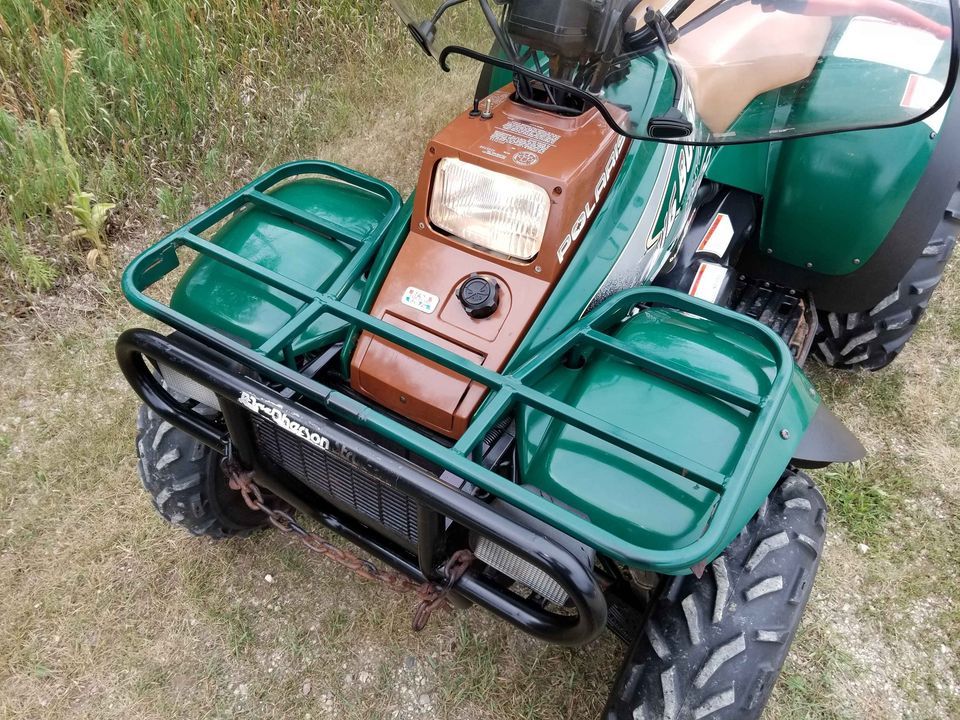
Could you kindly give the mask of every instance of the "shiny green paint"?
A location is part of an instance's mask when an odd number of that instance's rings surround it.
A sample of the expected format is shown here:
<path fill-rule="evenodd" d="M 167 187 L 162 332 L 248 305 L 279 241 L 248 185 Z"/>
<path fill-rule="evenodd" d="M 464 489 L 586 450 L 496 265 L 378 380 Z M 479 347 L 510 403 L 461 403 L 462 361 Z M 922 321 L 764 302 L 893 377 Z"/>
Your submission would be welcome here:
<path fill-rule="evenodd" d="M 226 334 L 252 347 L 260 347 L 302 309 L 303 302 L 279 289 L 271 287 L 208 256 L 200 255 L 186 271 L 171 298 L 171 307 L 203 324 Z M 308 228 L 293 219 L 278 216 L 266 209 L 252 204 L 234 215 L 211 238 L 211 242 L 229 252 L 299 283 L 316 288 L 327 286 L 349 263 L 355 254 L 351 244 Z M 370 237 L 390 210 L 394 199 L 329 177 L 307 175 L 294 179 L 271 190 L 266 194 L 322 221 L 331 221 L 344 231 L 359 237 Z M 348 326 L 341 320 L 328 315 L 318 319 L 289 344 L 289 353 L 294 356 L 328 345 L 343 336 Z M 358 274 L 346 287 L 342 296 L 345 302 L 358 305 L 365 285 L 364 276 Z M 276 357 L 281 348 L 276 348 L 272 354 Z"/>
<path fill-rule="evenodd" d="M 845 275 L 853 272 L 868 261 L 884 241 L 906 205 L 926 167 L 939 138 L 925 122 L 894 128 L 851 132 L 752 146 L 721 147 L 706 176 L 712 180 L 763 195 L 764 209 L 759 241 L 761 252 L 777 260 L 828 275 Z M 832 57 L 822 63 L 812 79 L 815 84 L 806 104 L 792 109 L 799 122 L 814 123 L 858 112 L 859 104 L 850 102 L 850 97 L 862 97 L 862 68 Z M 873 68 L 874 82 L 878 82 L 880 73 L 891 94 L 903 95 L 911 73 L 894 67 Z M 950 61 L 947 47 L 939 60 L 942 65 Z"/>
<path fill-rule="evenodd" d="M 522 414 L 520 437 L 529 437 L 521 457 L 525 481 L 588 516 L 592 521 L 634 541 L 663 551 L 687 546 L 706 530 L 719 495 L 686 479 L 640 463 L 611 445 L 595 442 L 580 431 L 529 410 Z M 544 380 L 544 389 L 584 411 L 602 417 L 726 476 L 743 462 L 744 443 L 753 424 L 753 413 L 723 400 L 675 384 L 619 359 L 607 356 L 590 358 L 581 369 L 559 368 Z M 762 343 L 731 328 L 669 309 L 657 308 L 641 312 L 622 326 L 616 337 L 645 356 L 705 378 L 713 385 L 735 387 L 765 398 L 777 373 L 777 361 Z M 793 367 L 788 396 L 776 415 L 776 433 L 766 439 L 756 469 L 750 476 L 727 543 L 758 508 L 790 460 L 802 433 L 820 402 L 798 368 Z"/>
<path fill-rule="evenodd" d="M 316 313 L 316 292 L 353 307 L 359 301 L 362 280 L 384 238 L 397 231 L 402 204 L 399 194 L 386 183 L 335 164 L 319 161 L 297 161 L 277 167 L 226 198 L 140 254 L 123 273 L 122 289 L 130 304 L 202 341 L 213 333 L 229 338 L 230 344 L 248 348 L 267 358 L 281 358 L 293 367 L 297 354 L 326 344 L 333 337 L 344 334 L 350 324 L 330 313 Z M 147 296 L 143 291 L 179 267 L 181 246 L 200 253 L 176 290 L 170 307 Z M 201 236 L 220 223 L 225 225 L 209 240 Z M 340 210 L 315 199 L 325 195 L 326 202 L 340 202 Z M 253 233 L 252 237 L 236 233 L 237 226 Z M 364 207 L 379 214 L 364 216 Z M 277 243 L 288 243 L 280 253 Z M 311 260 L 321 265 L 312 266 L 303 259 Z"/>
<path fill-rule="evenodd" d="M 935 143 L 926 125 L 921 123 L 899 128 L 809 138 L 785 143 L 773 156 L 760 239 L 761 251 L 782 262 L 831 275 L 847 275 L 868 261 L 884 241 L 904 209 L 928 163 Z"/>
<path fill-rule="evenodd" d="M 746 145 L 721 147 L 717 149 L 706 174 L 708 180 L 740 189 L 765 197 L 769 188 L 767 178 L 770 153 L 773 143 L 758 143 Z M 788 141 L 792 144 L 803 141 Z"/>
<path fill-rule="evenodd" d="M 663 288 L 641 287 L 611 297 L 588 315 L 553 340 L 532 359 L 510 374 L 498 374 L 342 301 L 340 291 L 357 277 L 348 265 L 328 283 L 329 291 L 318 290 L 286 277 L 203 239 L 196 235 L 243 206 L 258 180 L 233 201 L 223 202 L 137 257 L 122 276 L 124 293 L 135 307 L 175 328 L 206 343 L 269 379 L 288 387 L 333 415 L 369 429 L 558 528 L 615 560 L 664 572 L 679 572 L 722 551 L 727 536 L 740 528 L 731 527 L 768 439 L 773 433 L 790 385 L 793 363 L 788 349 L 771 330 L 739 314 Z M 473 461 L 474 450 L 486 435 L 508 412 L 529 407 L 589 435 L 594 443 L 603 442 L 634 456 L 645 466 L 652 465 L 722 494 L 707 530 L 682 548 L 661 549 L 645 546 L 554 504 Z M 349 395 L 324 385 L 271 358 L 262 348 L 289 342 L 321 316 L 328 314 L 459 373 L 489 388 L 491 399 L 452 448 L 437 442 Z M 561 364 L 571 351 L 604 352 L 686 387 L 754 411 L 753 426 L 744 442 L 738 464 L 729 474 L 715 470 L 538 390 L 536 384 Z M 178 267 L 176 250 L 184 245 L 301 301 L 304 307 L 259 349 L 251 348 L 150 297 L 146 291 Z M 768 393 L 761 396 L 746 389 L 727 386 L 683 363 L 673 368 L 606 333 L 618 329 L 631 309 L 641 304 L 657 304 L 708 319 L 711 327 L 729 327 L 760 342 L 775 361 L 778 369 Z M 382 238 L 401 211 L 398 202 L 390 216 L 381 221 L 375 237 Z"/>

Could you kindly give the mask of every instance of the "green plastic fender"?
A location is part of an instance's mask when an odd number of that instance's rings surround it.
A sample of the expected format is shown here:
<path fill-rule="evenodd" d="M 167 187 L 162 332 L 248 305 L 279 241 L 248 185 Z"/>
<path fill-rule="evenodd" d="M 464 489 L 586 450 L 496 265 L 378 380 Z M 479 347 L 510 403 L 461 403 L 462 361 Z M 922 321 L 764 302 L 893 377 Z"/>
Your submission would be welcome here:
<path fill-rule="evenodd" d="M 940 139 L 939 131 L 945 110 L 925 121 L 897 128 L 857 131 L 755 145 L 722 147 L 708 169 L 707 178 L 764 196 L 764 209 L 758 244 L 761 256 L 823 275 L 845 276 L 863 267 L 882 245 L 913 194 Z M 858 65 L 830 57 L 822 62 L 812 77 L 813 87 L 805 104 L 792 110 L 799 124 L 833 123 L 847 112 L 855 123 L 859 105 L 850 99 L 863 96 L 863 70 Z M 871 87 L 887 87 L 886 96 L 901 97 L 912 80 L 910 71 L 891 66 L 872 68 Z M 950 55 L 948 43 L 937 62 L 937 72 L 945 74 Z"/>
<path fill-rule="evenodd" d="M 937 140 L 925 123 L 897 128 L 844 133 L 764 145 L 734 146 L 720 148 L 706 176 L 711 180 L 752 192 L 765 197 L 759 242 L 760 251 L 765 257 L 826 275 L 848 275 L 866 264 L 879 248 L 902 213 L 928 163 Z"/>
<path fill-rule="evenodd" d="M 212 259 L 201 256 L 189 267 L 173 293 L 170 304 L 172 308 L 209 327 L 214 328 L 252 347 L 258 347 L 294 315 L 303 304 L 291 296 Z M 239 213 L 215 233 L 211 240 L 225 249 L 293 280 L 312 287 L 320 287 L 329 279 L 335 277 L 355 253 L 352 248 L 331 238 L 322 237 L 291 221 L 252 206 Z M 342 227 L 363 236 L 373 232 L 390 207 L 385 198 L 330 178 L 306 176 L 279 186 L 268 193 L 273 197 L 321 218 L 332 218 Z M 312 325 L 293 343 L 294 355 L 331 343 L 345 332 L 346 324 L 330 316 L 323 316 Z M 365 286 L 362 276 L 344 295 L 344 301 L 357 306 Z"/>
<path fill-rule="evenodd" d="M 632 456 L 608 444 L 591 440 L 585 433 L 529 410 L 522 413 L 519 431 L 521 465 L 524 481 L 589 517 L 591 522 L 646 547 L 668 551 L 683 548 L 701 535 L 707 526 L 718 496 L 706 488 L 638 463 Z M 742 459 L 743 443 L 752 421 L 748 411 L 670 382 L 610 356 L 588 359 L 582 368 L 560 368 L 544 379 L 541 390 L 728 476 Z M 648 309 L 623 324 L 616 337 L 663 364 L 714 379 L 718 385 L 731 386 L 766 397 L 777 369 L 773 357 L 758 341 L 728 327 L 670 309 Z M 777 418 L 778 434 L 766 441 L 724 544 L 732 540 L 763 502 L 781 476 L 820 406 L 820 398 L 799 368 L 793 365 L 789 390 Z"/>

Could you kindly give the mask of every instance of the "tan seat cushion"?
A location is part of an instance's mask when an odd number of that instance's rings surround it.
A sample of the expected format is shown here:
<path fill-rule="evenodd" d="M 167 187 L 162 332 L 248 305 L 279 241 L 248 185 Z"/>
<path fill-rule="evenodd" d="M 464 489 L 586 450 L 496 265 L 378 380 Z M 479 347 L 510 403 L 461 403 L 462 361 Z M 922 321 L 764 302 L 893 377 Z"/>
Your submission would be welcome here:
<path fill-rule="evenodd" d="M 732 7 L 682 36 L 670 49 L 682 67 L 691 90 L 699 117 L 714 134 L 726 132 L 751 101 L 764 93 L 808 78 L 821 56 L 832 26 L 831 18 L 810 17 L 782 12 L 765 12 L 757 5 L 744 3 Z M 697 0 L 681 17 L 677 24 L 680 28 L 716 4 L 716 0 Z M 656 9 L 664 4 L 662 0 L 656 0 L 648 4 Z M 641 16 L 647 5 L 641 5 L 637 11 Z"/>

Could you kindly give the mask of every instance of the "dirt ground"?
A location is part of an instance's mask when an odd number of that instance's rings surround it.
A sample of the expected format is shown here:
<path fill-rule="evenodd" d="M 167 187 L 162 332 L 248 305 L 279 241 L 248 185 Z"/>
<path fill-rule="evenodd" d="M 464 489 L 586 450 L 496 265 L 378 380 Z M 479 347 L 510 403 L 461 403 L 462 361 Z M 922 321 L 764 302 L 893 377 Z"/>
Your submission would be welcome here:
<path fill-rule="evenodd" d="M 89 274 L 61 295 L 37 301 L 27 314 L 3 319 L 0 359 L 0 718 L 378 718 L 539 719 L 596 717 L 622 650 L 610 636 L 577 651 L 544 646 L 477 611 L 439 615 L 421 635 L 409 632 L 411 602 L 303 554 L 277 533 L 218 543 L 190 537 L 156 517 L 137 479 L 133 435 L 137 402 L 114 365 L 113 344 L 121 329 L 144 322 L 125 305 L 114 277 Z M 960 717 L 960 583 L 956 574 L 960 555 L 960 275 L 954 272 L 937 297 L 916 339 L 895 366 L 879 374 L 838 374 L 814 367 L 811 371 L 819 390 L 871 451 L 866 463 L 823 471 L 816 476 L 831 505 L 829 544 L 802 629 L 766 716 L 772 720 L 915 719 Z M 424 142 L 433 128 L 463 106 L 471 88 L 465 80 L 427 89 L 436 112 L 424 117 L 418 103 L 383 108 L 373 125 L 317 150 L 315 155 L 345 162 L 409 189 Z M 159 217 L 141 217 L 127 228 L 118 263 L 157 238 L 171 222 Z M 229 180 L 237 186 L 256 170 L 250 167 Z"/>

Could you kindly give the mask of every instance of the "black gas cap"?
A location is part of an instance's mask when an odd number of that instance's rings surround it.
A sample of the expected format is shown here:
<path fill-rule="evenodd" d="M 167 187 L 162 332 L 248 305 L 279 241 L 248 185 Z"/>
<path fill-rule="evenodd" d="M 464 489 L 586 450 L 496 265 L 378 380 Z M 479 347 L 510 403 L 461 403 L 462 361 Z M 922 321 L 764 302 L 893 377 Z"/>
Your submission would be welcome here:
<path fill-rule="evenodd" d="M 473 273 L 461 286 L 458 292 L 458 296 L 465 311 L 471 318 L 480 319 L 490 316 L 497 308 L 499 300 L 499 287 L 496 279 Z"/>

